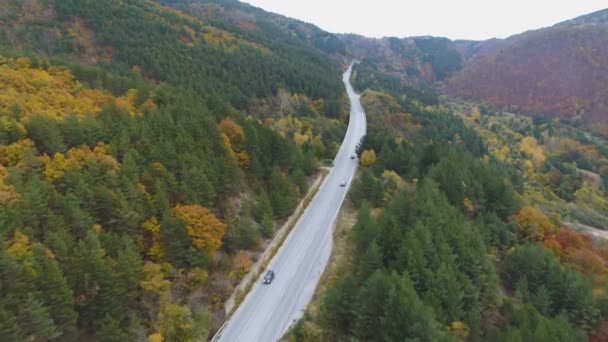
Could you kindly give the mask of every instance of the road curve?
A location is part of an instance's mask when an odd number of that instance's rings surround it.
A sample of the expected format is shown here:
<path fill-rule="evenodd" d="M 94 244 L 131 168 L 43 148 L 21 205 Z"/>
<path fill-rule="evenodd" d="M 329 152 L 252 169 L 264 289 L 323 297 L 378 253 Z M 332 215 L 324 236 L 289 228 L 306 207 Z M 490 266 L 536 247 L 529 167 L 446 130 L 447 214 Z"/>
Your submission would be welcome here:
<path fill-rule="evenodd" d="M 303 313 L 311 299 L 321 275 L 329 259 L 332 247 L 333 227 L 357 167 L 358 161 L 350 159 L 359 141 L 366 131 L 366 123 L 365 114 L 359 100 L 359 95 L 355 93 L 349 81 L 352 70 L 352 64 L 343 75 L 343 79 L 351 105 L 349 125 L 343 142 L 334 160 L 334 165 L 320 187 L 318 192 L 300 218 L 278 252 L 269 264 L 269 268 L 275 271 L 275 278 L 271 285 L 262 285 L 263 272 L 239 307 L 212 340 L 229 342 L 244 341 L 277 341 Z M 342 181 L 347 183 L 345 187 L 339 186 Z"/>

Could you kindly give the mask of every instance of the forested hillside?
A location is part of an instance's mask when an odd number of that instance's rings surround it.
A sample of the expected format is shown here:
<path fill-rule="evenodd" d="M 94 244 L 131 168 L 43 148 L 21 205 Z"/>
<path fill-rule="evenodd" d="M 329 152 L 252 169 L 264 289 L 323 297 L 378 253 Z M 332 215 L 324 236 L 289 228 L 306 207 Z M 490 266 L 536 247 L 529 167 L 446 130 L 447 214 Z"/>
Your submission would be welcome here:
<path fill-rule="evenodd" d="M 368 134 L 359 147 L 361 171 L 350 192 L 350 200 L 358 209 L 356 223 L 346 239 L 352 253 L 320 298 L 319 307 L 294 329 L 290 337 L 296 340 L 400 340 L 414 339 L 440 341 L 467 340 L 514 341 L 602 341 L 606 339 L 606 287 L 606 242 L 567 228 L 563 221 L 586 218 L 589 212 L 603 213 L 606 200 L 600 184 L 584 180 L 575 165 L 596 173 L 604 169 L 607 155 L 599 142 L 595 143 L 571 127 L 519 117 L 495 115 L 486 108 L 456 106 L 414 91 L 368 64 L 356 65 L 353 79 L 358 89 L 365 90 L 362 99 L 368 118 Z"/>
<path fill-rule="evenodd" d="M 237 31 L 250 39 L 266 44 L 279 46 L 285 44 L 316 49 L 326 54 L 342 59 L 346 53 L 346 46 L 340 39 L 338 35 L 324 31 L 314 25 L 302 22 L 296 19 L 285 17 L 281 15 L 267 12 L 261 9 L 236 0 L 160 0 L 159 2 L 181 9 L 196 16 L 203 18 L 207 21 L 232 32 Z M 305 48 L 302 52 L 308 53 Z"/>
<path fill-rule="evenodd" d="M 2 90 L 0 101 L 1 122 L 0 169 L 2 177 L 0 218 L 2 286 L 0 340 L 7 341 L 30 339 L 75 340 L 91 334 L 103 341 L 118 336 L 125 341 L 158 333 L 168 340 L 181 341 L 206 337 L 209 332 L 211 313 L 218 310 L 234 284 L 251 263 L 249 249 L 255 249 L 261 238 L 273 236 L 274 220 L 289 215 L 298 197 L 307 187 L 306 177 L 315 171 L 315 157 L 311 147 L 301 144 L 252 118 L 246 118 L 228 105 L 208 104 L 191 92 L 135 80 L 137 87 L 115 96 L 103 88 L 91 88 L 76 80 L 69 69 L 50 64 L 34 64 L 27 58 L 13 59 L 2 58 L 0 62 Z"/>
<path fill-rule="evenodd" d="M 82 340 L 117 341 L 145 340 L 182 341 L 205 340 L 225 319 L 223 303 L 263 249 L 279 223 L 289 216 L 300 198 L 305 194 L 321 160 L 333 157 L 345 132 L 345 109 L 340 66 L 327 48 L 314 48 L 304 41 L 275 38 L 283 26 L 270 27 L 260 32 L 192 12 L 188 13 L 149 0 L 57 1 L 5 1 L 0 4 L 0 254 L 0 341 L 71 341 Z"/>
<path fill-rule="evenodd" d="M 150 0 L 52 1 L 31 0 L 26 2 L 9 0 L 0 5 L 0 19 L 3 29 L 0 35 L 0 44 L 52 57 L 63 56 L 91 63 L 98 63 L 106 69 L 116 73 L 123 73 L 137 69 L 146 78 L 168 82 L 194 90 L 203 95 L 215 95 L 227 100 L 238 108 L 245 108 L 251 96 L 266 97 L 275 95 L 279 88 L 284 88 L 293 93 L 302 93 L 314 99 L 327 98 L 331 104 L 338 103 L 343 93 L 338 64 L 319 51 L 273 38 L 274 33 L 282 34 L 278 28 L 255 34 L 228 24 L 226 28 L 192 15 L 177 11 Z M 335 116 L 339 115 L 340 109 L 334 105 L 329 113 Z"/>
<path fill-rule="evenodd" d="M 470 60 L 461 71 L 454 74 L 446 83 L 445 88 L 449 94 L 465 98 L 486 102 L 498 108 L 516 111 L 532 116 L 555 117 L 581 122 L 605 135 L 606 129 L 608 104 L 605 94 L 608 87 L 608 82 L 604 76 L 608 67 L 608 24 L 604 19 L 608 9 L 594 14 L 546 28 L 515 35 L 504 40 L 496 40 L 480 43 L 479 50 Z"/>

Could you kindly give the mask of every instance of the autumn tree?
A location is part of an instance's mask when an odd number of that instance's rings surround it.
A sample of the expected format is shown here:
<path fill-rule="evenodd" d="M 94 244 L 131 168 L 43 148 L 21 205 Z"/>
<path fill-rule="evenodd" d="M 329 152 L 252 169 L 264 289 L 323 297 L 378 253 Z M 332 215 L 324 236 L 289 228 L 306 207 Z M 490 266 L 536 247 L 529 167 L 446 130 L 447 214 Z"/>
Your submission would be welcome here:
<path fill-rule="evenodd" d="M 375 150 L 371 149 L 369 150 L 364 150 L 361 155 L 360 161 L 361 165 L 365 166 L 369 166 L 373 165 L 376 161 L 376 155 Z"/>
<path fill-rule="evenodd" d="M 217 249 L 221 247 L 222 239 L 226 230 L 226 224 L 221 221 L 207 208 L 197 205 L 178 205 L 173 209 L 175 213 L 185 221 L 188 234 L 192 240 L 192 245 L 197 249 L 201 249 L 210 254 L 214 253 Z"/>
<path fill-rule="evenodd" d="M 554 231 L 555 230 L 553 225 L 548 217 L 538 209 L 527 206 L 522 208 L 516 213 L 513 216 L 513 221 L 517 228 L 517 234 L 519 239 L 529 241 L 542 241 L 545 235 Z"/>
<path fill-rule="evenodd" d="M 252 264 L 250 254 L 243 250 L 240 250 L 233 258 L 233 268 L 236 273 L 236 278 L 239 279 L 243 277 L 249 270 Z"/>

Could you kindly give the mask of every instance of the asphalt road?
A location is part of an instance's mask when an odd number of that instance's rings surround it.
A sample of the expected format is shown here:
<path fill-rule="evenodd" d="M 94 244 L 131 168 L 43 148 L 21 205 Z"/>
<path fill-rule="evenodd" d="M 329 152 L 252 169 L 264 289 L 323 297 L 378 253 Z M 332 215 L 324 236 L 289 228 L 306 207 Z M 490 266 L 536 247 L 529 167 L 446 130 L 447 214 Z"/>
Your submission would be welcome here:
<path fill-rule="evenodd" d="M 334 165 L 321 185 L 317 194 L 311 202 L 276 255 L 269 264 L 269 269 L 275 270 L 275 278 L 270 285 L 262 285 L 263 272 L 243 302 L 213 340 L 230 342 L 243 341 L 276 341 L 301 317 L 313 294 L 331 253 L 334 223 L 356 170 L 358 161 L 351 159 L 357 145 L 366 130 L 365 115 L 357 95 L 349 84 L 352 66 L 342 76 L 351 103 L 350 122 L 342 145 L 334 161 Z M 342 181 L 346 181 L 346 187 L 339 186 Z"/>

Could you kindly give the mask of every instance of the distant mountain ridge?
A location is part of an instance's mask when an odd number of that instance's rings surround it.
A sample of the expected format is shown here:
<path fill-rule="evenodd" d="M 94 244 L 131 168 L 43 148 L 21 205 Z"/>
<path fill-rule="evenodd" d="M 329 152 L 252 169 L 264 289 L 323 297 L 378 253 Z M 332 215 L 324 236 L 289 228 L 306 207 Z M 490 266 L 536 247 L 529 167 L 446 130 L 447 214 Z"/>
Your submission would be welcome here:
<path fill-rule="evenodd" d="M 545 28 L 526 32 L 501 40 L 492 40 L 480 43 L 477 52 L 466 62 L 461 70 L 453 74 L 443 85 L 443 89 L 450 95 L 485 102 L 495 106 L 519 111 L 524 114 L 568 118 L 588 124 L 606 126 L 608 122 L 608 76 L 608 10 L 604 10 Z"/>
<path fill-rule="evenodd" d="M 553 26 L 575 25 L 590 24 L 599 24 L 608 23 L 608 8 L 601 10 L 588 14 L 584 15 L 559 23 Z"/>

